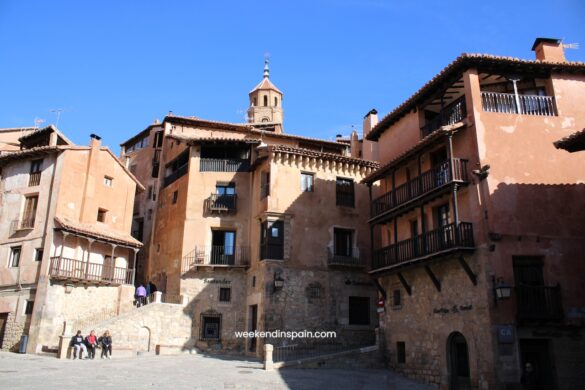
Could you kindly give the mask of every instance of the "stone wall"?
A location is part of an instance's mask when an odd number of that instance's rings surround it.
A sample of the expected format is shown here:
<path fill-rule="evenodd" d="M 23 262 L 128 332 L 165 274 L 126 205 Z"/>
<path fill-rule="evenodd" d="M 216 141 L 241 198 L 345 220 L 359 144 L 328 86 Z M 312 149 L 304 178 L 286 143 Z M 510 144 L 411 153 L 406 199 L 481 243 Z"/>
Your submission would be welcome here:
<path fill-rule="evenodd" d="M 4 336 L 1 347 L 1 351 L 6 351 L 17 352 L 19 348 L 20 344 L 20 337 L 28 332 L 28 328 L 30 324 L 30 315 L 24 316 L 16 316 L 15 312 L 10 312 L 7 319 Z"/>

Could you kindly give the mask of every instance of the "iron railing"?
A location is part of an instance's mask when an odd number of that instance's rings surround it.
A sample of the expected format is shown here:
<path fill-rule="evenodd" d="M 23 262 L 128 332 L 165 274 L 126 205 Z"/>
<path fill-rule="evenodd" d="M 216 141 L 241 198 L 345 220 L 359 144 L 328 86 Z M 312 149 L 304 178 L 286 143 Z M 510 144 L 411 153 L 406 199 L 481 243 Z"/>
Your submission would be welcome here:
<path fill-rule="evenodd" d="M 29 181 L 28 185 L 29 187 L 38 186 L 40 183 L 41 176 L 41 172 L 35 172 L 29 174 Z"/>
<path fill-rule="evenodd" d="M 246 171 L 250 168 L 249 159 L 238 159 L 234 158 L 230 159 L 212 158 L 200 158 L 200 172 L 239 172 Z"/>
<path fill-rule="evenodd" d="M 458 226 L 454 223 L 446 225 L 440 228 L 432 230 L 416 236 L 379 249 L 374 251 L 372 262 L 372 270 L 398 265 L 419 258 L 426 257 L 455 248 L 473 248 L 474 244 L 472 223 L 464 222 L 460 222 Z"/>
<path fill-rule="evenodd" d="M 34 229 L 35 221 L 36 218 L 32 217 L 34 218 L 26 218 L 18 220 L 12 220 L 10 224 L 10 229 L 9 234 L 12 235 L 16 233 L 17 231 L 21 230 Z"/>
<path fill-rule="evenodd" d="M 62 257 L 51 257 L 51 261 L 50 265 L 49 274 L 52 278 L 69 279 L 82 281 L 105 282 L 113 284 L 132 284 L 134 270 L 121 267 L 110 266 Z"/>
<path fill-rule="evenodd" d="M 275 346 L 273 350 L 273 362 L 283 362 L 308 358 L 354 350 L 355 349 L 364 347 L 364 345 L 348 345 L 337 342 L 309 343 L 300 343 L 289 344 L 280 346 Z"/>
<path fill-rule="evenodd" d="M 209 198 L 205 199 L 204 204 L 205 209 L 208 212 L 235 212 L 237 209 L 237 194 L 211 194 Z"/>
<path fill-rule="evenodd" d="M 328 265 L 337 266 L 364 267 L 365 265 L 361 258 L 359 248 L 353 247 L 349 253 L 343 254 L 335 253 L 335 248 L 327 247 Z"/>
<path fill-rule="evenodd" d="M 521 321 L 544 321 L 548 320 L 553 321 L 563 319 L 563 311 L 561 297 L 560 285 L 552 286 L 538 286 L 520 285 L 516 287 L 517 299 L 517 307 L 518 319 Z"/>
<path fill-rule="evenodd" d="M 421 129 L 421 138 L 424 138 L 438 129 L 443 126 L 452 125 L 463 120 L 467 116 L 465 100 L 465 96 L 463 96 L 458 99 L 442 110 L 439 113 L 436 117 L 426 123 Z"/>
<path fill-rule="evenodd" d="M 240 266 L 245 266 L 249 265 L 249 246 L 229 246 L 223 245 L 221 246 L 196 246 L 193 250 L 183 257 L 182 273 L 185 273 L 197 266 L 204 265 Z"/>
<path fill-rule="evenodd" d="M 481 92 L 482 104 L 483 110 L 487 112 L 492 112 L 518 114 L 546 116 L 557 116 L 554 97 L 550 96 L 530 95 L 517 95 L 508 93 L 486 92 Z"/>
<path fill-rule="evenodd" d="M 436 189 L 453 182 L 463 183 L 468 182 L 467 167 L 467 160 L 457 158 L 453 158 L 453 176 L 451 173 L 451 165 L 450 161 L 446 161 L 438 166 L 427 171 L 405 183 L 395 188 L 395 191 L 390 191 L 377 198 L 373 199 L 371 203 L 371 218 L 375 217 L 407 203 Z"/>

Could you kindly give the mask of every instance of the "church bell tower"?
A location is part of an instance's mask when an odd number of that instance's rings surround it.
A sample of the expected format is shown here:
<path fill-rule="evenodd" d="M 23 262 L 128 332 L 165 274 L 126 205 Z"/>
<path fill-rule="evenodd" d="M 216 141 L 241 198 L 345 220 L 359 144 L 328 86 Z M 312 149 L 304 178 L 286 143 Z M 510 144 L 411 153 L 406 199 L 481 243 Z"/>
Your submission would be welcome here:
<path fill-rule="evenodd" d="M 269 61 L 267 57 L 265 60 L 263 80 L 249 93 L 250 105 L 248 111 L 248 122 L 258 127 L 268 130 L 273 128 L 276 133 L 282 133 L 282 128 L 283 116 L 282 103 L 283 93 L 269 80 Z"/>

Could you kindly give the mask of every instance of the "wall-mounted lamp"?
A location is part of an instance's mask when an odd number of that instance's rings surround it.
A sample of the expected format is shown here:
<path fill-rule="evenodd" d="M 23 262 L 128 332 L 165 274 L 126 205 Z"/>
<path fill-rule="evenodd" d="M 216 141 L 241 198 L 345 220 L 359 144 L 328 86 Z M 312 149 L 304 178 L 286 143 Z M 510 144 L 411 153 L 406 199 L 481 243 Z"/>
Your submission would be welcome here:
<path fill-rule="evenodd" d="M 275 273 L 274 276 L 274 281 L 273 283 L 275 292 L 276 291 L 281 290 L 284 286 L 284 280 L 280 275 Z"/>
<path fill-rule="evenodd" d="M 497 300 L 507 299 L 511 297 L 512 287 L 508 284 L 501 278 L 496 279 L 495 276 L 492 276 L 493 287 L 494 293 L 494 301 L 497 306 Z"/>

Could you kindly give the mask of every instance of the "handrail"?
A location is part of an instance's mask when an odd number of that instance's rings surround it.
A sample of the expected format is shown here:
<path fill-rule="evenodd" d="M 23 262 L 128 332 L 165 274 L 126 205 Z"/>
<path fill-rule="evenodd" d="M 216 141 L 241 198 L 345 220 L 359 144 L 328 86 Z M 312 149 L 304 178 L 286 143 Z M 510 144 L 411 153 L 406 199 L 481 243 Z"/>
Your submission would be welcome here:
<path fill-rule="evenodd" d="M 424 138 L 438 129 L 442 126 L 448 125 L 452 125 L 463 120 L 467 114 L 466 109 L 465 96 L 462 96 L 454 101 L 438 113 L 438 115 L 421 127 L 421 138 Z"/>
<path fill-rule="evenodd" d="M 517 95 L 518 102 L 515 94 L 481 91 L 482 106 L 484 111 L 489 112 L 505 113 L 531 115 L 548 116 L 557 116 L 554 97 L 550 96 L 530 95 Z"/>
<path fill-rule="evenodd" d="M 246 266 L 249 265 L 249 246 L 240 246 L 216 245 L 214 246 L 196 246 L 193 250 L 183 257 L 182 272 L 185 273 L 197 266 L 202 265 L 242 266 Z"/>
<path fill-rule="evenodd" d="M 205 208 L 208 212 L 219 211 L 237 211 L 237 194 L 220 194 L 212 193 L 209 198 L 205 199 Z"/>
<path fill-rule="evenodd" d="M 109 266 L 101 264 L 61 257 L 51 257 L 50 261 L 49 276 L 56 278 L 66 278 L 90 281 L 103 282 L 107 282 L 115 284 L 132 284 L 132 276 L 135 270 L 121 267 Z"/>
<path fill-rule="evenodd" d="M 353 266 L 365 266 L 361 258 L 359 248 L 354 246 L 349 254 L 343 254 L 335 253 L 335 249 L 327 246 L 328 264 L 330 265 Z"/>
<path fill-rule="evenodd" d="M 228 158 L 200 158 L 200 172 L 238 172 L 247 171 L 249 168 L 249 159 Z"/>

